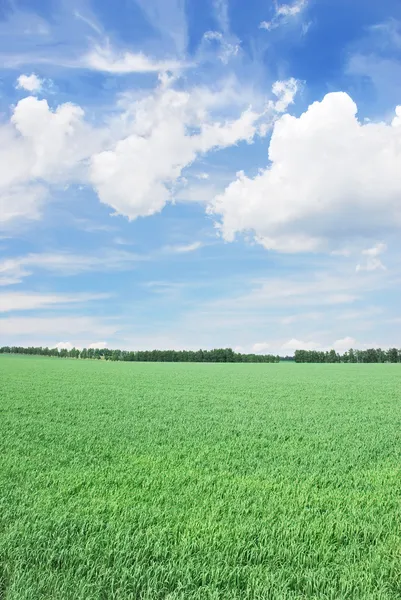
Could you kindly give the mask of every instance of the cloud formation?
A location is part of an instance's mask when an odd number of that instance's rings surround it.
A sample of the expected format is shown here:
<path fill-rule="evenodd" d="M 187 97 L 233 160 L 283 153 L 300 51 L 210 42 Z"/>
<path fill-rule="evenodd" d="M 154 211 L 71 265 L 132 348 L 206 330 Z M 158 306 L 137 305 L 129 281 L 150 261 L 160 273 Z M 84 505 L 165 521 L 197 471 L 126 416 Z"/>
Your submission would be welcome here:
<path fill-rule="evenodd" d="M 242 142 L 251 143 L 256 135 L 266 133 L 265 126 L 270 117 L 263 111 L 258 113 L 250 108 L 244 110 L 238 118 L 221 120 L 212 116 L 213 111 L 222 100 L 219 94 L 203 88 L 196 88 L 190 91 L 179 91 L 166 86 L 162 83 L 156 92 L 131 104 L 128 110 L 130 122 L 130 134 L 117 141 L 113 147 L 91 157 L 90 180 L 101 201 L 111 206 L 119 214 L 125 215 L 131 220 L 141 216 L 147 216 L 160 212 L 167 202 L 173 198 L 172 185 L 181 177 L 183 170 L 194 162 L 196 158 L 211 151 L 229 147 Z M 270 114 L 274 107 L 269 107 Z"/>
<path fill-rule="evenodd" d="M 282 346 L 282 350 L 290 351 L 301 350 L 315 350 L 321 347 L 318 342 L 310 341 L 304 341 L 293 338 L 286 342 Z"/>
<path fill-rule="evenodd" d="M 298 118 L 286 114 L 275 123 L 268 154 L 270 165 L 252 179 L 240 171 L 237 177 L 211 204 L 209 212 L 220 217 L 219 227 L 225 241 L 233 241 L 237 233 L 252 232 L 255 240 L 266 248 L 283 252 L 297 252 L 331 250 L 355 238 L 371 239 L 381 232 L 395 231 L 401 224 L 401 129 L 397 117 L 390 123 L 360 123 L 357 118 L 357 106 L 346 92 L 328 93 L 321 102 L 315 102 Z"/>
<path fill-rule="evenodd" d="M 81 59 L 79 65 L 94 70 L 117 74 L 140 73 L 157 73 L 165 71 L 173 71 L 184 68 L 185 64 L 177 60 L 157 60 L 147 56 L 141 52 L 134 53 L 126 51 L 119 54 L 114 51 L 108 46 L 102 47 L 97 45 Z"/>
<path fill-rule="evenodd" d="M 42 88 L 43 82 L 38 76 L 33 73 L 30 75 L 26 75 L 22 74 L 18 77 L 16 86 L 18 89 L 22 89 L 32 93 L 40 92 Z"/>
<path fill-rule="evenodd" d="M 63 276 L 74 275 L 86 272 L 103 271 L 122 271 L 132 269 L 140 261 L 146 260 L 146 256 L 141 255 L 126 251 L 110 249 L 106 251 L 100 251 L 97 255 L 85 254 L 79 254 L 68 252 L 38 253 L 33 253 L 18 257 L 10 258 L 0 261 L 0 286 L 10 285 L 21 283 L 24 279 L 39 270 L 49 272 L 55 275 Z"/>
<path fill-rule="evenodd" d="M 139 98 L 126 96 L 120 104 L 118 112 L 101 125 L 95 126 L 86 120 L 84 111 L 80 106 L 68 102 L 51 109 L 47 101 L 30 96 L 20 100 L 14 108 L 9 122 L 0 127 L 0 223 L 8 223 L 18 218 L 37 219 L 54 186 L 64 186 L 72 184 L 91 184 L 102 202 L 112 207 L 116 213 L 132 219 L 157 213 L 174 197 L 174 186 L 180 178 L 184 169 L 190 166 L 199 156 L 243 142 L 251 143 L 257 135 L 265 135 L 275 116 L 291 103 L 297 88 L 296 80 L 274 84 L 273 91 L 277 98 L 258 110 L 236 104 L 237 116 L 225 116 L 228 108 L 233 109 L 233 92 L 231 84 L 212 90 L 206 87 L 193 88 L 185 91 L 172 88 L 174 77 L 162 74 L 157 89 Z"/>
<path fill-rule="evenodd" d="M 307 0 L 297 0 L 292 4 L 283 4 L 279 5 L 276 1 L 275 6 L 275 12 L 273 18 L 269 21 L 262 21 L 259 26 L 261 29 L 265 29 L 269 31 L 277 28 L 284 24 L 288 23 L 291 19 L 299 15 L 307 6 Z"/>
<path fill-rule="evenodd" d="M 85 161 L 95 150 L 99 148 L 102 132 L 94 129 L 85 122 L 82 108 L 71 103 L 65 103 L 52 110 L 46 99 L 40 100 L 33 96 L 28 96 L 18 102 L 14 109 L 9 122 L 0 126 L 0 209 L 0 224 L 8 222 L 20 217 L 32 219 L 38 218 L 42 207 L 47 197 L 50 185 L 71 183 L 84 179 Z"/>
<path fill-rule="evenodd" d="M 0 313 L 19 311 L 32 310 L 57 306 L 65 306 L 71 304 L 83 303 L 91 301 L 103 299 L 109 296 L 102 294 L 87 294 L 83 293 L 73 294 L 46 294 L 26 292 L 9 292 L 0 294 Z M 2 329 L 4 322 L 2 321 Z"/>
<path fill-rule="evenodd" d="M 362 251 L 362 255 L 366 258 L 364 262 L 357 265 L 356 271 L 366 271 L 385 270 L 386 268 L 379 257 L 383 253 L 387 250 L 387 245 L 383 243 L 379 243 L 372 247 Z"/>

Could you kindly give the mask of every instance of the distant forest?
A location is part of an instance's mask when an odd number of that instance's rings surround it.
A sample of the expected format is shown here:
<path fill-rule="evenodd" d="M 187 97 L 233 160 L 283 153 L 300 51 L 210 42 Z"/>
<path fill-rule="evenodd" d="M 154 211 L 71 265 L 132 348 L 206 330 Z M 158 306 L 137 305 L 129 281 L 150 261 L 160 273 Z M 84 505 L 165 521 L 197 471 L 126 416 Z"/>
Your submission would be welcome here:
<path fill-rule="evenodd" d="M 132 351 L 105 348 L 101 349 L 97 349 L 85 348 L 81 350 L 74 348 L 69 350 L 64 349 L 41 347 L 26 347 L 6 346 L 0 348 L 0 353 L 40 355 L 67 358 L 138 362 L 190 362 L 237 363 L 277 363 L 283 360 L 293 361 L 293 357 L 282 357 L 275 355 L 244 354 L 235 352 L 230 348 L 190 351 L 184 350 L 180 351 L 172 350 Z"/>
<path fill-rule="evenodd" d="M 334 350 L 327 351 L 307 350 L 296 350 L 294 358 L 296 363 L 401 363 L 401 350 L 394 348 L 386 350 L 372 348 L 364 350 L 355 350 L 351 349 L 343 354 L 339 354 Z"/>
<path fill-rule="evenodd" d="M 307 363 L 401 363 L 401 349 L 392 348 L 387 350 L 377 349 L 356 350 L 350 349 L 342 355 L 334 350 L 327 351 L 309 350 L 296 350 L 294 356 L 283 356 L 268 354 L 248 354 L 235 352 L 230 348 L 191 351 L 187 350 L 169 350 L 131 351 L 103 348 L 104 349 L 82 348 L 63 349 L 43 347 L 27 347 L 5 346 L 0 348 L 0 354 L 17 354 L 40 355 L 63 358 L 90 359 L 136 362 L 199 362 L 222 363 L 271 363 L 286 362 Z"/>

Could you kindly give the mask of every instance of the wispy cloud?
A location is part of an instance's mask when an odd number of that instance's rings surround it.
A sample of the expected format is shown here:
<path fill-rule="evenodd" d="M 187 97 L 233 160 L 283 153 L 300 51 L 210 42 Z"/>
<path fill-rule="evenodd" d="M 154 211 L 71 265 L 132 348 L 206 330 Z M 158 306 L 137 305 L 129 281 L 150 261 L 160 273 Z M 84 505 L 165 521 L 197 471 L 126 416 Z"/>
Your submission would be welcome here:
<path fill-rule="evenodd" d="M 259 28 L 265 29 L 269 31 L 277 28 L 282 25 L 286 24 L 292 19 L 298 16 L 302 12 L 306 9 L 309 0 L 297 0 L 292 4 L 278 4 L 278 2 L 275 3 L 275 10 L 273 18 L 269 21 L 261 21 Z"/>
<path fill-rule="evenodd" d="M 229 32 L 230 27 L 229 18 L 229 11 L 228 0 L 213 0 L 213 6 L 215 15 L 218 23 L 222 31 L 225 33 Z"/>
<path fill-rule="evenodd" d="M 379 243 L 374 246 L 370 248 L 366 249 L 362 251 L 362 255 L 367 258 L 363 263 L 359 263 L 356 267 L 356 271 L 365 271 L 386 270 L 385 266 L 379 257 L 382 254 L 387 250 L 387 245 L 383 243 Z"/>
<path fill-rule="evenodd" d="M 103 28 L 95 21 L 93 17 L 90 17 L 77 10 L 75 10 L 73 14 L 75 18 L 81 21 L 86 24 L 89 28 L 97 34 L 99 35 L 103 35 Z"/>
<path fill-rule="evenodd" d="M 221 32 L 217 31 L 208 31 L 203 35 L 203 40 L 207 42 L 215 42 L 220 45 L 217 54 L 222 63 L 226 65 L 230 60 L 232 58 L 238 55 L 240 51 L 240 44 L 237 40 L 230 37 L 224 36 Z"/>
<path fill-rule="evenodd" d="M 77 67 L 82 67 L 94 70 L 117 74 L 162 72 L 165 71 L 174 71 L 188 67 L 185 63 L 173 59 L 169 60 L 157 60 L 147 56 L 141 52 L 135 53 L 126 51 L 121 53 L 116 52 L 109 46 L 102 47 L 97 45 L 89 52 L 77 63 Z"/>
<path fill-rule="evenodd" d="M 185 8 L 186 4 L 181 0 L 152 0 L 150 3 L 149 0 L 135 0 L 142 10 L 152 28 L 158 32 L 161 41 L 163 45 L 167 50 L 174 49 L 178 55 L 182 56 L 186 53 L 188 41 L 187 21 Z"/>
<path fill-rule="evenodd" d="M 95 271 L 103 271 L 128 270 L 133 268 L 138 262 L 146 260 L 149 257 L 125 251 L 110 250 L 101 252 L 97 255 L 83 255 L 66 252 L 46 253 L 32 253 L 24 256 L 13 258 L 9 258 L 0 262 L 0 285 L 9 285 L 19 283 L 25 278 L 31 275 L 38 270 L 47 271 L 60 276 L 69 276 L 81 273 Z"/>
<path fill-rule="evenodd" d="M 23 316 L 19 317 L 12 316 L 1 319 L 1 331 L 8 344 L 37 345 L 45 345 L 54 346 L 64 339 L 69 340 L 74 347 L 87 347 L 93 342 L 94 332 L 102 339 L 110 339 L 120 330 L 120 324 L 112 319 L 98 319 L 93 317 L 68 315 L 67 319 L 65 315 L 59 316 L 27 317 Z"/>
<path fill-rule="evenodd" d="M 92 294 L 88 293 L 68 294 L 46 294 L 26 292 L 9 292 L 0 294 L 0 313 L 19 311 L 35 310 L 52 307 L 64 307 L 70 304 L 80 304 L 102 299 L 109 298 L 111 294 Z M 3 324 L 1 327 L 3 332 Z"/>
<path fill-rule="evenodd" d="M 193 252 L 197 250 L 202 247 L 203 243 L 199 241 L 195 241 L 195 242 L 187 244 L 182 245 L 178 245 L 166 246 L 164 249 L 165 252 L 172 253 L 183 254 Z"/>

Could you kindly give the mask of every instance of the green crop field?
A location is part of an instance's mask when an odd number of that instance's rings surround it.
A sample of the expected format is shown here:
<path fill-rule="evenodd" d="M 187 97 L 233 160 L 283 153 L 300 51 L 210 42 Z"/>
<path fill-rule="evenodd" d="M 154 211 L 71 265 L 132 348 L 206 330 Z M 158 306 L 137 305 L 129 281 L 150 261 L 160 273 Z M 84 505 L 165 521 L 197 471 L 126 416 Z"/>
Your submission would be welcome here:
<path fill-rule="evenodd" d="M 360 599 L 368 600 L 401 598 L 401 371 L 400 365 L 188 364 L 119 363 L 36 357 L 0 356 L 0 599 L 6 600 L 168 600 Z"/>

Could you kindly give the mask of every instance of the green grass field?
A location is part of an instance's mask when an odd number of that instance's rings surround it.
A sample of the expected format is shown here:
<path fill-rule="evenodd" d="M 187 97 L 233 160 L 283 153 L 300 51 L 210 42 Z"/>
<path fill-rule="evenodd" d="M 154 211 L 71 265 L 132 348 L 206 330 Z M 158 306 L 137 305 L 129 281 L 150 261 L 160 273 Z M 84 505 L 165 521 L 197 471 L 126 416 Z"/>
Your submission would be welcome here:
<path fill-rule="evenodd" d="M 38 357 L 0 356 L 0 598 L 8 600 L 201 600 L 350 599 L 377 600 L 401 598 L 401 366 L 395 365 L 144 364 L 65 360 Z"/>

